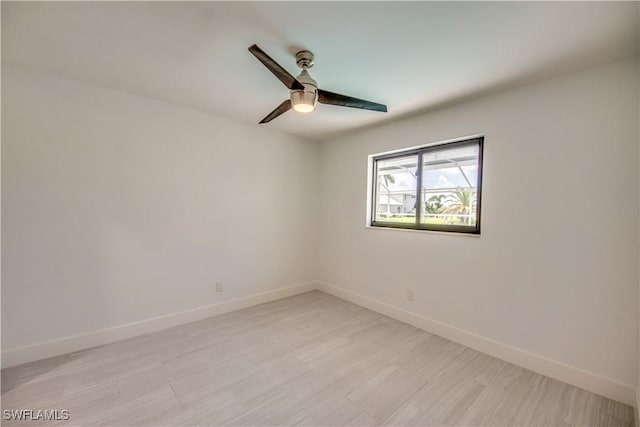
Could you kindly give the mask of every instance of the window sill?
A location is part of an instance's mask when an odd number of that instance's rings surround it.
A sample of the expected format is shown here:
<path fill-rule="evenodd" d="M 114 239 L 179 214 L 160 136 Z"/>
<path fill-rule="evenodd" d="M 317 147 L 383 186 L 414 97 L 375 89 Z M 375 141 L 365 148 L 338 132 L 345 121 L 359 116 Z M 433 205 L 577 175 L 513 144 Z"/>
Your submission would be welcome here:
<path fill-rule="evenodd" d="M 436 234 L 441 235 L 451 235 L 468 237 L 479 238 L 483 235 L 475 233 L 456 232 L 448 231 L 429 230 L 419 229 L 403 228 L 387 227 L 373 226 L 368 224 L 364 226 L 366 229 L 379 230 L 383 230 L 398 231 L 403 232 Z"/>

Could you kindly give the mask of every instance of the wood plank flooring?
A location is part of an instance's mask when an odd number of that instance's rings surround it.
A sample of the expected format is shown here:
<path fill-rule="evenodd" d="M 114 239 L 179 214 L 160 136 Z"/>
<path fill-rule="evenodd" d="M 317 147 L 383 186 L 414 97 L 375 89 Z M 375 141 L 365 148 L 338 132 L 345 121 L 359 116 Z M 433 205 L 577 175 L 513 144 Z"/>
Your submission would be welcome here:
<path fill-rule="evenodd" d="M 633 408 L 497 359 L 323 293 L 316 291 L 87 350 L 2 370 L 2 409 L 68 409 L 69 421 L 3 421 L 3 425 L 146 426 L 221 425 L 234 426 L 458 426 L 530 425 L 535 426 L 633 426 Z"/>

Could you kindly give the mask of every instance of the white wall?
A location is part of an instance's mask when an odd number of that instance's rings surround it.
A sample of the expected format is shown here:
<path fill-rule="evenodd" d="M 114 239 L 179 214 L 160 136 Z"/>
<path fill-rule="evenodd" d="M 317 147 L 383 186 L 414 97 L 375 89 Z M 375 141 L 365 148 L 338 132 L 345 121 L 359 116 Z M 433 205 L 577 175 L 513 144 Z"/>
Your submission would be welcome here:
<path fill-rule="evenodd" d="M 639 237 L 638 61 L 624 61 L 507 91 L 344 136 L 319 145 L 256 126 L 249 126 L 144 98 L 3 65 L 2 166 L 2 351 L 189 309 L 321 278 L 325 282 L 450 325 L 626 384 L 638 384 Z M 364 228 L 368 154 L 479 133 L 486 135 L 482 237 Z M 404 297 L 407 287 L 415 291 L 416 301 L 410 304 Z M 213 292 L 216 279 L 226 284 L 223 295 Z"/>
<path fill-rule="evenodd" d="M 317 279 L 316 260 L 318 163 L 318 145 L 260 127 L 242 124 L 144 98 L 16 68 L 2 66 L 2 253 L 2 351 L 163 315 Z M 215 280 L 224 282 L 225 293 L 215 294 Z"/>
<path fill-rule="evenodd" d="M 466 331 L 635 387 L 638 380 L 638 237 L 639 233 L 638 102 L 638 61 L 623 61 L 518 88 L 354 133 L 324 143 L 321 148 L 322 221 L 321 226 L 321 277 L 325 282 Z M 365 228 L 367 172 L 367 154 L 470 135 L 485 134 L 482 237 Z M 415 303 L 405 300 L 408 287 L 415 291 Z"/>

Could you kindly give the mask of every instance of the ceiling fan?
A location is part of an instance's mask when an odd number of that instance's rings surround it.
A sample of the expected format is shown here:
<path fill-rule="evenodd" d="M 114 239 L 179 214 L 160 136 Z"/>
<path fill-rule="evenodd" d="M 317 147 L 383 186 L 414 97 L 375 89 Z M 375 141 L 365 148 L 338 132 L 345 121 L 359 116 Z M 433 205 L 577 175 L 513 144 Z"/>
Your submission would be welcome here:
<path fill-rule="evenodd" d="M 383 112 L 387 112 L 386 105 L 376 103 L 347 96 L 326 91 L 318 88 L 317 82 L 310 76 L 307 70 L 314 65 L 314 54 L 306 49 L 296 54 L 296 63 L 303 71 L 295 78 L 274 60 L 255 44 L 247 49 L 272 72 L 290 91 L 290 98 L 284 101 L 264 118 L 260 122 L 260 124 L 269 122 L 292 108 L 298 112 L 307 113 L 315 111 L 317 102 L 328 104 Z"/>

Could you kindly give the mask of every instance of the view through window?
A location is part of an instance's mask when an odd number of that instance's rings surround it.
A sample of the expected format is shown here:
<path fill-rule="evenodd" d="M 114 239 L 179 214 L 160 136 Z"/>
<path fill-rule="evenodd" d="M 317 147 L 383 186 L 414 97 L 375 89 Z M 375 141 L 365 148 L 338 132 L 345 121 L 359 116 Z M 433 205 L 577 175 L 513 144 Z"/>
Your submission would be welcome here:
<path fill-rule="evenodd" d="M 374 175 L 372 217 L 371 226 L 406 228 L 473 233 L 480 234 L 480 205 L 483 137 L 425 147 L 386 155 L 373 157 Z"/>

